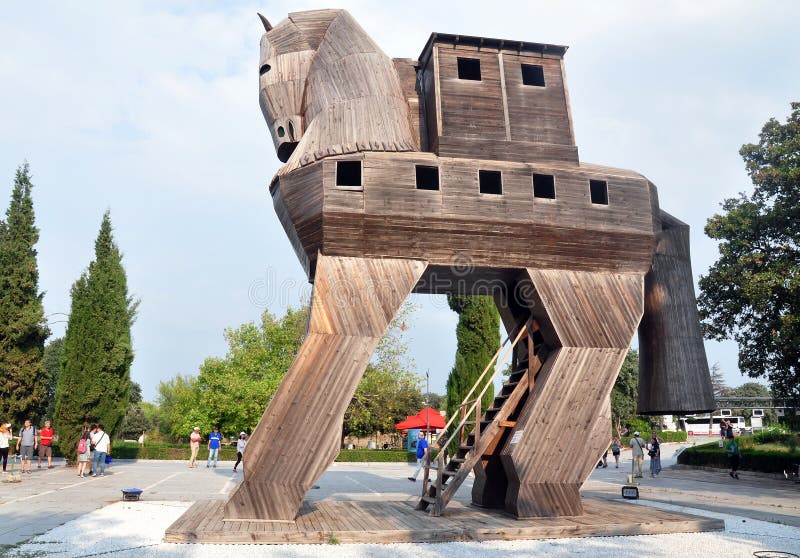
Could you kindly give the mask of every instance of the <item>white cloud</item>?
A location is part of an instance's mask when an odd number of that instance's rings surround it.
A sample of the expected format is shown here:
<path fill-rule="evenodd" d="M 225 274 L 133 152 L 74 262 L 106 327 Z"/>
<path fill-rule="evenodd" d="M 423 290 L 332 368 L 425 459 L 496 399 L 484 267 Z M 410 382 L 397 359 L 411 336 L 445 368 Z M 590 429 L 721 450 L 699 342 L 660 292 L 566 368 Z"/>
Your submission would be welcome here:
<path fill-rule="evenodd" d="M 749 187 L 737 151 L 740 144 L 755 140 L 762 123 L 772 116 L 783 119 L 796 98 L 800 61 L 796 29 L 800 7 L 794 2 L 551 2 L 485 3 L 473 1 L 380 3 L 362 1 L 322 4 L 307 1 L 218 4 L 187 2 L 13 4 L 5 7 L 0 27 L 0 199 L 5 205 L 15 166 L 28 157 L 35 175 L 41 275 L 47 313 L 69 310 L 69 286 L 88 262 L 102 211 L 110 207 L 133 290 L 143 301 L 135 332 L 137 354 L 133 374 L 152 398 L 157 381 L 179 372 L 192 372 L 205 356 L 225 352 L 221 329 L 257 318 L 261 308 L 248 300 L 248 288 L 272 266 L 281 280 L 306 281 L 271 207 L 266 184 L 279 165 L 257 104 L 258 41 L 263 30 L 254 12 L 261 11 L 276 24 L 290 11 L 333 6 L 346 7 L 390 56 L 416 58 L 432 30 L 570 45 L 566 63 L 578 142 L 582 160 L 635 169 L 657 182 L 663 207 L 692 226 L 694 273 L 703 273 L 716 256 L 713 243 L 702 236 L 702 226 L 723 198 Z M 432 385 L 442 389 L 455 352 L 454 313 L 428 301 L 410 333 L 418 367 L 431 368 Z M 709 360 L 721 362 L 730 382 L 737 384 L 735 346 L 709 347 Z"/>

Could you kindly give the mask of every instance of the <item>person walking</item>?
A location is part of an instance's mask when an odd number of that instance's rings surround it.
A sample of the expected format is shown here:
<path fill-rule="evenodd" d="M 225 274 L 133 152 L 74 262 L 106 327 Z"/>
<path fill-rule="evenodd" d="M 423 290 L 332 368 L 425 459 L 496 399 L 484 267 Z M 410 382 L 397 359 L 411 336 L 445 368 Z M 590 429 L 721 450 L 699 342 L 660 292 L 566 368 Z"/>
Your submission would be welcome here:
<path fill-rule="evenodd" d="M 88 465 L 90 461 L 91 451 L 90 447 L 91 443 L 90 439 L 91 435 L 90 429 L 84 426 L 77 447 L 77 455 L 78 477 L 85 478 Z"/>
<path fill-rule="evenodd" d="M 24 426 L 19 433 L 19 438 L 16 445 L 16 449 L 20 456 L 22 473 L 25 473 L 25 462 L 27 459 L 27 473 L 31 474 L 32 459 L 37 446 L 37 432 L 35 427 L 33 427 L 30 420 L 25 420 Z"/>
<path fill-rule="evenodd" d="M 635 431 L 633 437 L 630 441 L 630 446 L 632 449 L 632 455 L 634 467 L 634 478 L 643 478 L 643 473 L 642 469 L 644 452 L 643 451 L 646 444 L 639 436 L 639 432 Z"/>
<path fill-rule="evenodd" d="M 217 464 L 219 448 L 220 448 L 221 444 L 222 437 L 219 431 L 218 427 L 214 427 L 213 432 L 209 436 L 208 442 L 208 446 L 209 452 L 207 460 L 207 468 L 211 467 L 211 461 L 213 456 L 213 468 L 216 468 Z"/>
<path fill-rule="evenodd" d="M 202 440 L 199 427 L 194 427 L 193 431 L 190 435 L 190 450 L 191 452 L 189 466 L 191 468 L 196 468 L 196 459 L 199 452 L 200 443 Z"/>
<path fill-rule="evenodd" d="M 408 477 L 408 480 L 416 482 L 418 474 L 425 465 L 427 461 L 429 447 L 423 431 L 418 432 L 417 450 L 416 454 L 418 465 L 413 475 Z"/>
<path fill-rule="evenodd" d="M 652 478 L 656 477 L 662 470 L 660 459 L 660 441 L 655 432 L 651 432 L 651 437 L 648 443 L 648 454 L 650 457 L 650 473 Z"/>
<path fill-rule="evenodd" d="M 10 442 L 12 439 L 10 424 L 4 423 L 0 425 L 0 461 L 2 461 L 2 472 L 6 474 Z"/>
<path fill-rule="evenodd" d="M 615 468 L 619 468 L 620 455 L 621 451 L 621 442 L 619 437 L 615 437 L 612 439 L 611 446 L 612 454 L 615 460 Z"/>
<path fill-rule="evenodd" d="M 247 436 L 245 432 L 241 432 L 238 440 L 237 441 L 237 460 L 233 469 L 234 474 L 238 472 L 237 469 L 239 464 L 242 460 L 244 451 L 247 444 Z"/>
<path fill-rule="evenodd" d="M 45 421 L 44 427 L 39 432 L 39 448 L 37 456 L 37 468 L 41 468 L 41 463 L 43 458 L 47 457 L 47 468 L 52 470 L 52 443 L 54 436 L 54 432 L 49 421 Z"/>
<path fill-rule="evenodd" d="M 98 424 L 95 432 L 91 437 L 91 443 L 94 444 L 94 450 L 92 472 L 91 477 L 99 476 L 103 478 L 106 464 L 106 456 L 111 453 L 111 445 L 109 436 L 104 430 L 104 424 Z"/>
<path fill-rule="evenodd" d="M 730 476 L 735 479 L 739 480 L 738 470 L 741 456 L 739 446 L 731 429 L 728 433 L 726 448 L 726 452 L 731 466 Z"/>

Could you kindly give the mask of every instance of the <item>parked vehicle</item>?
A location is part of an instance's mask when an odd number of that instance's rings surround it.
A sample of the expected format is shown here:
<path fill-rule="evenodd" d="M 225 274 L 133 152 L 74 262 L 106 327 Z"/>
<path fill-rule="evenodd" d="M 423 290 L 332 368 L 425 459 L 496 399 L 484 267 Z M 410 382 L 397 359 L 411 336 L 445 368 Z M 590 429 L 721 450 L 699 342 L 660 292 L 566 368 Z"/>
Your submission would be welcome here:
<path fill-rule="evenodd" d="M 691 415 L 680 419 L 682 428 L 686 431 L 688 436 L 699 435 L 720 435 L 720 425 L 723 418 L 731 422 L 734 433 L 740 433 L 746 431 L 746 426 L 744 417 L 736 416 L 732 416 L 728 414 L 711 416 L 705 415 L 706 416 Z"/>

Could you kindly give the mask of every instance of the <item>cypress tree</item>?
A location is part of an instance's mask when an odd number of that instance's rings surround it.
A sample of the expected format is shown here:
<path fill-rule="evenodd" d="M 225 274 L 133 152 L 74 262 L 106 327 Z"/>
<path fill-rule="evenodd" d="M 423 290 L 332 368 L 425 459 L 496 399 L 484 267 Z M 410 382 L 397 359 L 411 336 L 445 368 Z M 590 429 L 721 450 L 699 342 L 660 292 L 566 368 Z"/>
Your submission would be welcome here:
<path fill-rule="evenodd" d="M 95 244 L 95 258 L 71 288 L 71 309 L 62 349 L 61 366 L 56 393 L 56 420 L 66 457 L 71 458 L 83 425 L 96 422 L 104 424 L 108 433 L 113 436 L 121 425 L 129 406 L 131 385 L 130 372 L 133 356 L 130 332 L 138 304 L 128 294 L 126 273 L 122 265 L 122 256 L 113 238 L 110 217 L 106 211 Z"/>
<path fill-rule="evenodd" d="M 456 330 L 457 348 L 455 363 L 447 381 L 446 407 L 448 418 L 459 412 L 459 406 L 500 346 L 500 318 L 492 297 L 480 296 L 448 295 L 449 307 L 460 315 Z M 494 388 L 491 384 L 482 400 L 482 411 L 490 406 L 494 398 Z M 485 384 L 485 382 L 474 391 L 476 396 Z M 491 378 L 493 371 L 487 372 L 487 378 Z"/>
<path fill-rule="evenodd" d="M 17 427 L 25 420 L 39 421 L 47 404 L 42 362 L 45 341 L 49 334 L 42 303 L 43 293 L 39 292 L 38 279 L 37 253 L 34 247 L 39 237 L 39 231 L 36 226 L 32 198 L 29 165 L 25 163 L 17 169 L 10 202 L 5 221 L 0 221 L 0 399 L 3 403 L 4 420 L 9 420 Z"/>

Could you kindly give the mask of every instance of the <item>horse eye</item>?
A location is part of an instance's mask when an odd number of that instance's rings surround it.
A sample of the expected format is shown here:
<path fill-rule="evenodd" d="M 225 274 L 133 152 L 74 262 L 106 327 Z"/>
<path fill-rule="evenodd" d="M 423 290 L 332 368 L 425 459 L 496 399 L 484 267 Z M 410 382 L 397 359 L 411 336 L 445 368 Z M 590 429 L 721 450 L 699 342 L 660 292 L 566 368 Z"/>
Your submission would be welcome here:
<path fill-rule="evenodd" d="M 271 67 L 269 64 L 266 64 L 262 65 L 259 72 L 261 76 L 262 76 L 268 72 L 269 70 L 270 72 Z"/>

